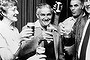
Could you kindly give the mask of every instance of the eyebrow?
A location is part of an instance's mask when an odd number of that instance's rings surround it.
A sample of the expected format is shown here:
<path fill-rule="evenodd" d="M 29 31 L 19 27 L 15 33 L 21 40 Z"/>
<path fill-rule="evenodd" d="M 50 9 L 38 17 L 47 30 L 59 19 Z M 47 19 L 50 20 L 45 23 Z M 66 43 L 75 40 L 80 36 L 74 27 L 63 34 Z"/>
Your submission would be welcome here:
<path fill-rule="evenodd" d="M 51 14 L 51 13 L 47 13 L 47 15 L 52 15 Z M 46 15 L 45 13 L 41 13 L 43 16 L 45 14 Z"/>
<path fill-rule="evenodd" d="M 73 5 L 76 6 L 78 6 L 78 4 Z"/>
<path fill-rule="evenodd" d="M 78 6 L 78 4 L 73 4 L 75 5 L 70 5 L 70 7 L 74 6 Z"/>

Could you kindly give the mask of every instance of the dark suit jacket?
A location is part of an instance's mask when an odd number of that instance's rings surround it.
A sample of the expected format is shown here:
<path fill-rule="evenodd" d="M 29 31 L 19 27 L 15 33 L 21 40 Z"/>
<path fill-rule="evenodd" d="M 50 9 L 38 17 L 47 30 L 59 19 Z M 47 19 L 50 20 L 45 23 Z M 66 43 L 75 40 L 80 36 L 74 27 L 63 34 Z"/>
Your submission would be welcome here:
<path fill-rule="evenodd" d="M 75 56 L 76 56 L 75 60 L 77 60 L 78 50 L 79 45 L 81 41 L 83 30 L 85 25 L 88 18 L 88 16 L 86 15 L 81 14 L 77 19 L 76 23 L 75 24 Z"/>
<path fill-rule="evenodd" d="M 40 27 L 36 27 L 35 33 L 34 36 L 35 34 L 34 38 L 31 39 L 33 40 L 27 41 L 26 41 L 24 45 L 19 54 L 20 57 L 24 57 L 25 59 L 25 55 L 29 55 L 26 57 L 29 57 L 35 54 L 35 51 L 38 45 L 38 43 L 42 38 L 43 40 L 42 35 L 42 29 Z M 59 59 L 64 60 L 63 49 L 62 48 L 62 44 L 61 37 L 59 33 L 59 29 L 55 26 L 55 27 L 57 30 L 58 31 L 55 30 L 51 33 L 53 33 L 54 45 L 55 54 L 56 60 L 61 60 Z M 24 60 L 24 59 L 23 58 L 23 60 Z"/>
<path fill-rule="evenodd" d="M 67 39 L 67 42 L 65 44 L 67 43 L 66 47 L 68 45 L 68 47 L 71 47 L 68 49 L 68 52 L 65 50 L 66 53 L 68 53 L 69 55 L 73 55 L 74 58 L 73 58 L 73 60 L 77 60 L 77 56 L 78 54 L 77 51 L 78 51 L 78 48 L 81 40 L 82 34 L 83 33 L 83 30 L 86 22 L 87 20 L 87 15 L 84 15 L 83 13 L 77 18 L 76 22 L 74 23 L 73 29 L 74 31 L 73 31 L 70 33 L 71 38 Z M 72 41 L 76 41 L 73 43 Z M 70 46 L 71 43 L 71 46 Z M 67 42 L 68 42 L 68 43 Z M 69 43 L 69 44 L 68 44 Z"/>
<path fill-rule="evenodd" d="M 53 33 L 54 45 L 55 54 L 56 60 L 61 60 L 59 59 L 64 60 L 63 50 L 62 46 L 62 42 L 61 37 L 59 32 L 59 28 L 58 27 L 53 25 L 57 30 L 56 32 L 56 30 L 51 33 Z M 42 31 L 41 28 L 37 28 L 36 33 L 35 31 L 36 35 L 35 33 L 36 37 L 35 35 L 36 38 L 39 37 L 38 40 L 40 40 L 41 32 L 39 31 Z M 38 32 L 39 32 L 39 33 L 38 34 Z M 42 38 L 41 37 L 41 39 L 42 39 Z"/>

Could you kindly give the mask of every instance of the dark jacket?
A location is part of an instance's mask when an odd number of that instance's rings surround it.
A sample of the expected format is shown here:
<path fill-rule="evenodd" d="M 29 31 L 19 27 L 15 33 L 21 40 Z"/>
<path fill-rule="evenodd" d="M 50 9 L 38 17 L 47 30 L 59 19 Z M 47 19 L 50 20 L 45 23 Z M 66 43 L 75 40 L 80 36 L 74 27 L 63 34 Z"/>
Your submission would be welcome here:
<path fill-rule="evenodd" d="M 34 38 L 31 39 L 33 40 L 27 41 L 26 41 L 24 45 L 19 54 L 20 57 L 22 57 L 26 58 L 31 56 L 35 54 L 35 51 L 38 45 L 38 42 L 42 39 L 44 39 L 40 36 L 42 36 L 42 29 L 39 27 L 35 27 L 36 29 L 34 34 Z M 53 32 L 54 45 L 55 56 L 56 60 L 64 60 L 64 56 L 62 46 L 62 42 L 61 37 L 59 33 L 59 29 L 55 26 L 55 28 L 58 30 L 53 30 L 52 34 Z M 24 60 L 26 59 L 20 58 Z M 24 56 L 27 55 L 27 57 Z"/>
<path fill-rule="evenodd" d="M 77 60 L 78 51 L 79 45 L 81 41 L 83 30 L 85 25 L 88 18 L 88 16 L 86 15 L 81 14 L 77 19 L 77 20 L 74 26 L 75 26 L 75 44 L 76 54 L 75 54 L 76 56 L 76 60 Z"/>

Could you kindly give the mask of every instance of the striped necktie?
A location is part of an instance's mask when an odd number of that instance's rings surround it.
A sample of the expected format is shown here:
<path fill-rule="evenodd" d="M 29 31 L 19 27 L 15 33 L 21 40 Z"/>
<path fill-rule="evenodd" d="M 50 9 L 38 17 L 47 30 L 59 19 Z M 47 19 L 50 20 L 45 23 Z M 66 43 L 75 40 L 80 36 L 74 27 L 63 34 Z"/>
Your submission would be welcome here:
<path fill-rule="evenodd" d="M 90 31 L 90 21 L 89 23 L 84 37 L 83 42 L 81 47 L 80 58 L 79 60 L 85 60 L 86 56 L 86 51 L 88 43 Z"/>

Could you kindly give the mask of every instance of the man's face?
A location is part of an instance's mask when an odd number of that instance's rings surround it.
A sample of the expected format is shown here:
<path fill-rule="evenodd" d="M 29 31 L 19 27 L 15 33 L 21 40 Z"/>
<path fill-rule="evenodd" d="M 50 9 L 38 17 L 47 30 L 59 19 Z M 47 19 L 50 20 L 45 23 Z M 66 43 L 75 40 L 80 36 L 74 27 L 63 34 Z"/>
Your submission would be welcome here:
<path fill-rule="evenodd" d="M 88 2 L 84 2 L 85 8 L 85 9 L 89 14 L 90 12 L 90 1 L 86 1 Z"/>
<path fill-rule="evenodd" d="M 81 1 L 77 0 L 71 0 L 70 5 L 70 9 L 71 11 L 73 16 L 76 17 L 80 15 L 82 11 L 83 7 L 83 4 L 82 6 Z"/>
<path fill-rule="evenodd" d="M 6 11 L 6 17 L 13 22 L 17 21 L 17 14 L 19 14 L 19 13 L 16 6 L 15 6 L 8 8 Z"/>
<path fill-rule="evenodd" d="M 46 7 L 45 7 L 41 9 L 40 9 L 37 16 L 41 25 L 44 26 L 46 26 L 50 24 L 52 18 L 52 14 L 50 9 Z"/>

